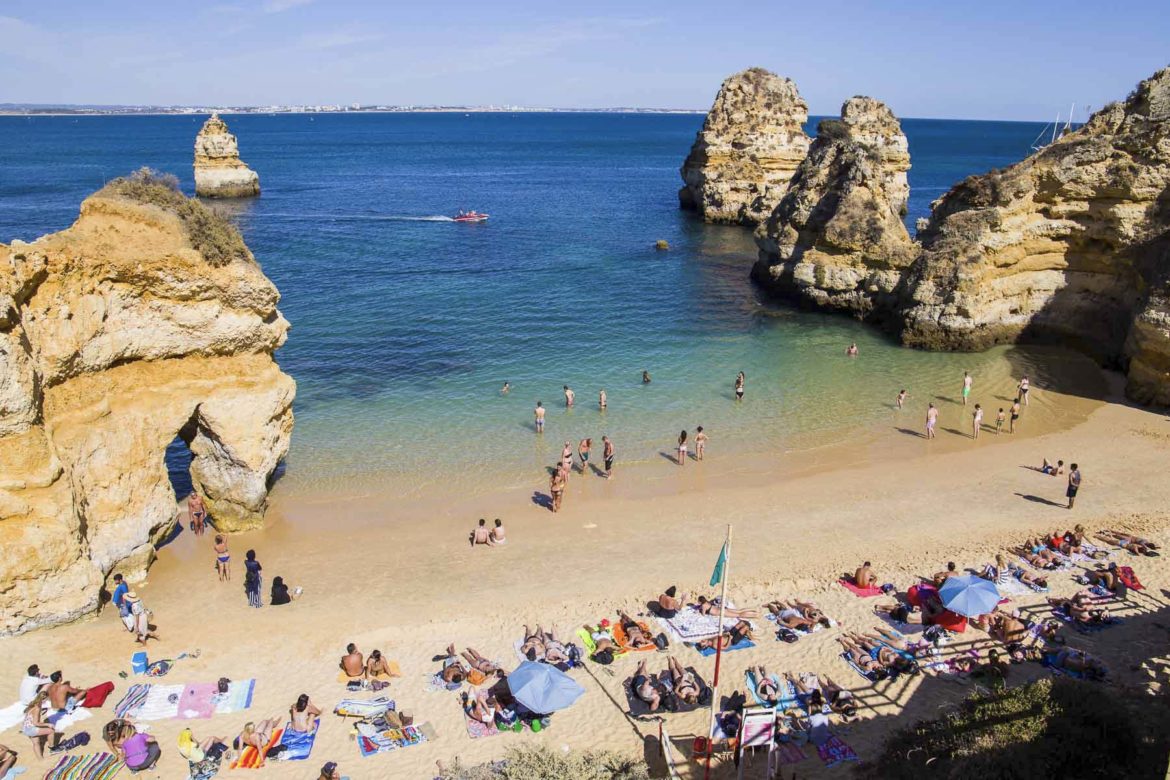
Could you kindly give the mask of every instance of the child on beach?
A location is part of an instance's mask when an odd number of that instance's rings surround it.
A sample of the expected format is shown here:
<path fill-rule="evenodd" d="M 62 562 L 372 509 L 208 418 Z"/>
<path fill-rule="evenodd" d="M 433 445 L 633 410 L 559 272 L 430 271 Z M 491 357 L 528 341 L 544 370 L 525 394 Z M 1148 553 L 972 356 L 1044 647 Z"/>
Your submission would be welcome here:
<path fill-rule="evenodd" d="M 967 399 L 970 394 L 973 382 L 973 378 L 965 370 L 964 374 L 962 392 L 963 405 L 967 405 Z"/>
<path fill-rule="evenodd" d="M 218 573 L 220 582 L 230 580 L 230 555 L 226 538 L 221 534 L 216 534 L 213 548 L 216 555 L 216 569 Z"/>
<path fill-rule="evenodd" d="M 704 457 L 706 443 L 708 439 L 707 435 L 704 431 L 703 426 L 698 426 L 696 434 L 694 439 L 695 443 L 696 455 L 697 460 L 702 461 Z"/>
<path fill-rule="evenodd" d="M 684 466 L 685 464 L 687 453 L 687 431 L 683 430 L 680 434 L 678 439 L 677 460 L 679 466 Z"/>
<path fill-rule="evenodd" d="M 896 404 L 898 409 L 902 409 L 905 401 L 908 396 L 907 390 L 903 389 L 897 394 Z"/>
<path fill-rule="evenodd" d="M 1000 435 L 1003 425 L 1005 421 L 1005 411 L 1001 406 L 997 412 L 996 421 L 996 434 Z"/>

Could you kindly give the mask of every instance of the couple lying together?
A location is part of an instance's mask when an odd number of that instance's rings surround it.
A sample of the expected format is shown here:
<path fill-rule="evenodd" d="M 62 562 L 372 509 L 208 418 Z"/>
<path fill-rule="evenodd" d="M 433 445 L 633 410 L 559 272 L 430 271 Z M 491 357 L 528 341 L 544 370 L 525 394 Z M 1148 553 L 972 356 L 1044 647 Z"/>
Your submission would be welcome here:
<path fill-rule="evenodd" d="M 1108 609 L 1100 603 L 1094 595 L 1087 591 L 1080 591 L 1069 598 L 1049 598 L 1048 602 L 1058 614 L 1066 615 L 1074 623 L 1087 626 L 1107 624 L 1113 621 Z"/>
<path fill-rule="evenodd" d="M 1130 533 L 1125 533 L 1109 529 L 1105 529 L 1096 534 L 1098 539 L 1126 550 L 1132 554 L 1154 557 L 1159 556 L 1159 545 L 1152 541 Z"/>
<path fill-rule="evenodd" d="M 655 712 L 664 705 L 669 709 L 675 709 L 671 700 L 672 695 L 686 704 L 693 705 L 698 703 L 704 687 L 694 672 L 683 668 L 673 655 L 668 658 L 668 665 L 662 676 L 670 680 L 670 688 L 666 687 L 660 679 L 648 673 L 646 660 L 641 661 L 631 682 L 631 688 L 636 698 L 648 706 L 650 712 Z"/>
<path fill-rule="evenodd" d="M 589 634 L 594 644 L 590 658 L 598 663 L 605 665 L 611 664 L 617 655 L 626 649 L 619 645 L 615 637 L 609 619 L 603 619 L 595 626 L 584 625 L 585 631 Z M 623 612 L 619 612 L 619 622 L 626 639 L 626 647 L 635 650 L 641 650 L 655 645 L 654 640 L 643 627 Z"/>
<path fill-rule="evenodd" d="M 874 630 L 878 633 L 860 634 L 848 632 L 836 639 L 844 649 L 844 656 L 856 666 L 867 677 L 875 681 L 903 673 L 914 675 L 920 671 L 913 649 L 900 634 L 890 629 L 878 626 Z"/>
<path fill-rule="evenodd" d="M 469 664 L 465 667 L 456 654 L 455 647 L 453 643 L 446 648 L 446 655 L 442 661 L 442 668 L 438 676 L 445 683 L 452 686 L 459 686 L 466 680 L 472 680 L 473 684 L 478 684 L 492 676 L 503 677 L 504 673 L 500 667 L 469 647 L 460 655 Z"/>
<path fill-rule="evenodd" d="M 555 626 L 545 633 L 538 625 L 535 631 L 531 631 L 525 624 L 523 642 L 520 648 L 520 654 L 528 660 L 534 662 L 541 661 L 552 665 L 567 664 L 572 662 L 568 646 L 555 638 Z"/>
<path fill-rule="evenodd" d="M 823 683 L 814 675 L 795 677 L 786 672 L 784 678 L 808 713 L 823 713 L 827 710 L 849 719 L 856 715 L 856 708 L 851 691 L 842 688 L 825 675 Z M 774 676 L 768 675 L 763 664 L 747 668 L 749 678 L 754 681 L 756 697 L 770 707 L 777 707 L 784 699 Z"/>

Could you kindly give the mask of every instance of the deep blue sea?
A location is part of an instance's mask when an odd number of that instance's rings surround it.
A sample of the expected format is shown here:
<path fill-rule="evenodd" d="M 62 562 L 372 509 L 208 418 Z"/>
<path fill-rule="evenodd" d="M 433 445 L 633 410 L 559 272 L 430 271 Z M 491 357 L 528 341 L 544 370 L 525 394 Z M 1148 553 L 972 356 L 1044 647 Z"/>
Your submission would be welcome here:
<path fill-rule="evenodd" d="M 294 442 L 286 479 L 290 490 L 347 490 L 392 485 L 420 488 L 447 474 L 520 484 L 555 459 L 562 441 L 611 434 L 624 462 L 653 459 L 683 430 L 704 424 L 717 451 L 795 450 L 889 416 L 889 402 L 901 387 L 950 389 L 965 370 L 1004 373 L 1002 350 L 973 356 L 929 354 L 906 350 L 847 318 L 798 312 L 762 300 L 747 278 L 756 251 L 748 230 L 705 225 L 677 208 L 678 170 L 703 119 L 699 115 L 450 113 L 226 116 L 246 162 L 260 174 L 263 196 L 228 207 L 262 266 L 283 293 L 281 308 L 294 327 L 277 360 L 298 381 Z M 81 200 L 109 179 L 145 165 L 177 174 L 191 193 L 193 140 L 205 117 L 0 117 L 0 241 L 29 240 L 72 223 Z M 952 183 L 1023 158 L 1040 124 L 909 119 L 902 122 L 910 143 L 910 226 Z M 456 224 L 444 218 L 464 207 L 491 213 L 487 224 Z M 536 400 L 550 408 L 547 434 L 537 438 L 530 423 Z M 747 374 L 747 399 L 734 403 L 732 381 L 740 369 Z M 565 410 L 561 388 L 568 383 L 577 393 L 577 408 Z M 843 349 L 853 340 L 861 346 L 863 360 L 844 360 Z M 601 387 L 610 395 L 608 412 L 598 412 L 596 398 Z M 668 253 L 653 249 L 659 238 L 671 243 Z M 641 371 L 650 370 L 654 382 L 642 386 Z"/>

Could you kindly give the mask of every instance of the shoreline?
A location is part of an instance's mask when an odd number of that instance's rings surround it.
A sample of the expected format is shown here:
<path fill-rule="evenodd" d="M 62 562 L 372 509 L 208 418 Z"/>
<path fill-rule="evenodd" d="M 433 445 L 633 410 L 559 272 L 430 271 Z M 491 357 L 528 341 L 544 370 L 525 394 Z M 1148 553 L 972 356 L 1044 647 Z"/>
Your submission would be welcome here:
<path fill-rule="evenodd" d="M 265 773 L 275 778 L 307 777 L 324 760 L 336 760 L 353 780 L 387 776 L 430 777 L 436 760 L 476 762 L 499 757 L 508 746 L 533 741 L 559 748 L 609 747 L 630 753 L 640 750 L 640 735 L 656 735 L 657 723 L 627 720 L 615 703 L 625 705 L 620 681 L 634 671 L 631 659 L 574 673 L 587 694 L 542 734 L 468 741 L 454 694 L 424 691 L 434 655 L 451 640 L 513 666 L 511 644 L 525 624 L 556 625 L 563 634 L 622 608 L 634 614 L 668 584 L 702 593 L 728 522 L 735 524 L 730 596 L 743 607 L 777 596 L 815 598 L 844 630 L 866 630 L 875 622 L 868 604 L 831 583 L 840 572 L 870 557 L 882 578 L 905 588 L 915 575 L 928 575 L 949 559 L 971 567 L 991 559 L 1003 543 L 1076 521 L 1093 528 L 1120 525 L 1164 539 L 1170 520 L 1163 480 L 1134 481 L 1131 475 L 1159 473 L 1170 450 L 1170 426 L 1163 415 L 1122 403 L 1091 404 L 1080 425 L 967 447 L 958 437 L 932 452 L 900 458 L 897 451 L 925 444 L 893 431 L 866 445 L 852 460 L 833 452 L 800 474 L 763 472 L 763 481 L 732 462 L 689 463 L 681 476 L 656 463 L 615 471 L 615 481 L 571 479 L 564 510 L 555 516 L 513 493 L 446 503 L 370 499 L 284 505 L 278 494 L 269 528 L 231 537 L 235 579 L 223 585 L 215 581 L 209 542 L 186 533 L 161 550 L 146 585 L 137 588 L 155 615 L 163 639 L 146 647 L 152 660 L 199 648 L 200 658 L 181 661 L 165 682 L 257 677 L 256 697 L 251 711 L 206 720 L 153 722 L 164 752 L 160 776 L 175 777 L 182 767 L 174 747 L 178 729 L 189 724 L 198 736 L 234 734 L 244 722 L 279 714 L 303 690 L 326 712 L 311 761 L 299 766 L 270 763 Z M 803 638 L 793 646 L 764 640 L 726 658 L 724 690 L 742 683 L 743 666 L 762 662 L 779 671 L 828 673 L 864 700 L 863 721 L 840 731 L 863 758 L 873 757 L 890 725 L 903 726 L 970 692 L 940 679 L 871 687 L 836 658 L 835 629 Z M 331 672 L 347 640 L 366 652 L 376 647 L 402 664 L 404 675 L 387 692 L 420 722 L 431 722 L 439 733 L 435 742 L 363 760 L 330 709 L 346 694 Z M 112 701 L 82 728 L 97 733 L 127 685 L 117 677 L 137 648 L 108 609 L 96 619 L 6 639 L 0 678 L 13 682 L 34 661 L 85 686 L 110 678 L 119 686 Z M 248 610 L 238 562 L 254 546 L 269 578 L 278 574 L 307 592 L 289 608 Z M 1071 643 L 1101 654 L 1124 682 L 1142 677 L 1128 669 L 1148 644 L 1132 639 L 1138 620 Z M 1087 480 L 1075 512 L 1047 505 L 1062 500 L 1064 483 L 1026 469 L 1044 455 L 1080 461 Z M 465 539 L 476 516 L 492 516 L 507 510 L 508 546 L 470 550 Z M 1165 559 L 1125 558 L 1151 590 L 1170 586 Z M 673 737 L 702 731 L 705 712 L 666 716 Z M 711 664 L 683 646 L 671 650 L 710 680 Z M 828 776 L 814 756 L 796 767 L 803 776 Z M 1052 593 L 1065 596 L 1076 584 L 1058 576 Z M 21 747 L 19 733 L 10 729 L 0 740 Z M 1027 664 L 1012 682 L 1043 672 Z M 649 654 L 652 671 L 665 664 L 665 656 Z"/>

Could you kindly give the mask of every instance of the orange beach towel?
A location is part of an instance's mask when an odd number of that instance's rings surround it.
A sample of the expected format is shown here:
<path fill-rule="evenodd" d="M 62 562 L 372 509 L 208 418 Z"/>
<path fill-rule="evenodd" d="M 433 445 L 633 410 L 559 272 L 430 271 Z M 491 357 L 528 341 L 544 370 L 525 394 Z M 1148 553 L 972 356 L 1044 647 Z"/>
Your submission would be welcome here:
<path fill-rule="evenodd" d="M 253 746 L 247 746 L 236 760 L 231 763 L 230 769 L 243 768 L 256 769 L 262 766 L 269 751 L 280 742 L 284 732 L 284 728 L 279 728 L 274 730 L 272 735 L 265 747 L 263 753 Z"/>
<path fill-rule="evenodd" d="M 658 648 L 653 643 L 641 648 L 636 648 L 629 644 L 629 639 L 623 627 L 618 623 L 613 626 L 613 635 L 616 642 L 624 651 L 635 652 L 654 651 Z M 645 637 L 652 639 L 653 635 L 646 623 L 638 622 L 637 624 L 642 630 Z"/>

